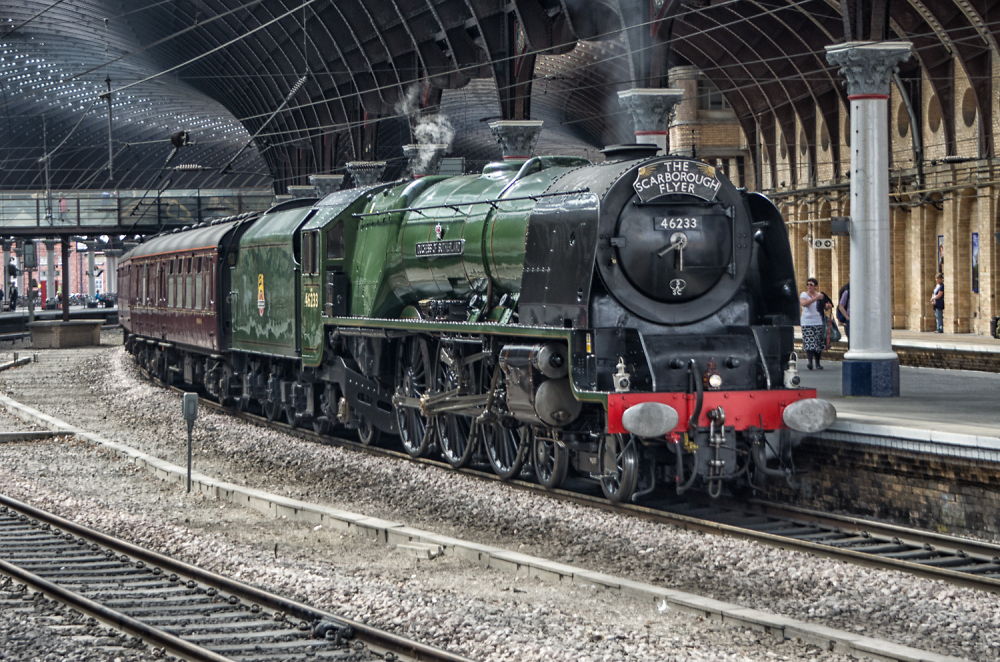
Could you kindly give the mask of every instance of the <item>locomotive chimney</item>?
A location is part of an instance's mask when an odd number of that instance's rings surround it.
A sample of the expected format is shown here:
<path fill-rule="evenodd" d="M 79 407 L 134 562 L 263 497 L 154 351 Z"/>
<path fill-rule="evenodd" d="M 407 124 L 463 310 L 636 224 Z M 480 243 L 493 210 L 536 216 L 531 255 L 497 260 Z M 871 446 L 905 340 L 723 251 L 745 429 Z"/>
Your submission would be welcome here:
<path fill-rule="evenodd" d="M 343 175 L 316 174 L 308 176 L 308 180 L 316 190 L 318 197 L 323 198 L 331 193 L 340 189 L 344 178 Z"/>
<path fill-rule="evenodd" d="M 537 120 L 502 120 L 489 123 L 490 131 L 501 146 L 502 156 L 504 160 L 526 159 L 530 158 L 543 125 L 543 121 Z"/>
<path fill-rule="evenodd" d="M 403 146 L 403 150 L 409 161 L 408 168 L 415 179 L 431 175 L 436 175 L 439 171 L 441 160 L 449 146 L 445 144 L 411 144 Z"/>
<path fill-rule="evenodd" d="M 640 144 L 654 144 L 666 155 L 670 113 L 674 106 L 683 99 L 684 93 L 683 89 L 633 88 L 618 93 L 619 102 L 628 112 L 633 120 L 636 142 Z"/>
<path fill-rule="evenodd" d="M 379 180 L 386 165 L 386 161 L 353 161 L 346 164 L 346 168 L 352 177 L 356 187 L 369 187 L 375 185 Z"/>

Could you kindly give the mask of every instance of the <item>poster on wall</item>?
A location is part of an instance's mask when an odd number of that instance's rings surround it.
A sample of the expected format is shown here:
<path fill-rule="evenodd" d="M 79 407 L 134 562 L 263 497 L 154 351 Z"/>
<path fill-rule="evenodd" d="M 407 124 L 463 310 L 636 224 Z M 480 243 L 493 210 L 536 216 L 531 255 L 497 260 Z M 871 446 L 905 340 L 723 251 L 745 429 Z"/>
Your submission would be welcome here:
<path fill-rule="evenodd" d="M 972 291 L 978 294 L 979 290 L 979 233 L 972 233 Z"/>
<path fill-rule="evenodd" d="M 937 240 L 938 238 L 937 247 L 938 251 L 937 264 L 937 273 L 944 273 L 944 235 L 938 235 Z"/>

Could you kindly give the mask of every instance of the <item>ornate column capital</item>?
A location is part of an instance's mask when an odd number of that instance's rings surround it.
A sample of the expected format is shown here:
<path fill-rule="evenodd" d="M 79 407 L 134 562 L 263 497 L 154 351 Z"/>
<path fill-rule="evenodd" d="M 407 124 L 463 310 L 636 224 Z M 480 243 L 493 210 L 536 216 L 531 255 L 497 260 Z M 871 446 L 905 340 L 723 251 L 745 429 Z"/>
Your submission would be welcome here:
<path fill-rule="evenodd" d="M 826 46 L 827 60 L 830 64 L 841 66 L 839 73 L 847 77 L 848 97 L 861 96 L 889 96 L 892 77 L 899 63 L 907 61 L 911 57 L 912 46 L 911 42 L 883 42 L 860 41 Z"/>
<path fill-rule="evenodd" d="M 289 185 L 287 188 L 287 193 L 295 199 L 316 197 L 316 190 L 314 186 L 310 185 Z"/>
<path fill-rule="evenodd" d="M 368 187 L 372 186 L 378 182 L 386 165 L 386 161 L 353 161 L 346 163 L 346 168 L 353 178 L 356 187 Z"/>
<path fill-rule="evenodd" d="M 637 135 L 653 132 L 658 133 L 664 133 L 668 132 L 669 116 L 674 106 L 683 99 L 684 93 L 683 89 L 665 88 L 635 88 L 618 92 L 619 103 L 629 112 L 634 124 L 634 130 Z"/>
<path fill-rule="evenodd" d="M 403 153 L 408 159 L 408 168 L 414 178 L 434 175 L 438 173 L 441 161 L 450 145 L 445 144 L 419 143 L 415 144 L 403 145 Z"/>
<path fill-rule="evenodd" d="M 526 159 L 530 157 L 536 143 L 543 124 L 542 120 L 502 120 L 489 123 L 490 130 L 496 140 L 500 144 L 503 159 Z"/>
<path fill-rule="evenodd" d="M 320 174 L 308 175 L 308 180 L 318 193 L 318 196 L 322 198 L 340 189 L 344 178 L 344 175 Z"/>

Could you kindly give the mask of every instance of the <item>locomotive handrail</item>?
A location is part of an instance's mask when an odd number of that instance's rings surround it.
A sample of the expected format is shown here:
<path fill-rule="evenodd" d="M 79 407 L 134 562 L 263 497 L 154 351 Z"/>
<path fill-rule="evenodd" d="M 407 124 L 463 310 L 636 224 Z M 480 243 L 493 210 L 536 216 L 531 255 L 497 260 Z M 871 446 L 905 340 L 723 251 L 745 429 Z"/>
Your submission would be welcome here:
<path fill-rule="evenodd" d="M 541 198 L 572 195 L 591 192 L 589 188 L 584 188 L 565 192 L 547 193 L 525 196 L 466 202 L 454 204 L 445 204 L 422 207 L 414 207 L 391 209 L 376 212 L 356 213 L 352 214 L 353 217 L 359 217 L 378 216 L 386 214 L 412 212 L 422 212 L 428 210 L 448 208 L 454 210 L 458 207 L 469 205 L 490 204 L 495 210 L 497 204 L 503 202 L 529 200 L 536 201 Z"/>

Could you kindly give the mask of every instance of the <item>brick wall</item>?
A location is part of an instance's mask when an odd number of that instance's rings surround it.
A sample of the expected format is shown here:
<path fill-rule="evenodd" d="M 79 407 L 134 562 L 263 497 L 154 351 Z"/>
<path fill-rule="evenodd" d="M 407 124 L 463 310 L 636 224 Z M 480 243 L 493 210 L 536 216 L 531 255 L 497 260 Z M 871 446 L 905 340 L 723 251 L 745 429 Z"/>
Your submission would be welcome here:
<path fill-rule="evenodd" d="M 956 142 L 955 157 L 975 159 L 978 155 L 978 121 L 968 98 L 969 80 L 959 63 L 954 64 L 954 102 L 944 114 L 925 73 L 922 79 L 919 105 L 925 158 L 923 187 L 918 187 L 912 147 L 912 128 L 898 89 L 892 84 L 888 106 L 891 189 L 904 188 L 905 192 L 891 197 L 892 327 L 920 331 L 934 331 L 935 321 L 929 300 L 938 268 L 938 236 L 943 237 L 946 298 L 945 331 L 988 335 L 990 319 L 1000 314 L 997 292 L 1000 288 L 1000 248 L 993 236 L 1000 228 L 996 185 L 1000 178 L 1000 162 L 988 159 L 945 163 L 945 115 L 950 115 Z M 843 183 L 850 170 L 850 108 L 838 102 L 835 132 L 840 142 L 840 180 L 834 178 L 833 148 L 825 117 L 819 112 L 805 122 L 797 117 L 794 135 L 783 135 L 780 125 L 774 128 L 776 162 L 771 162 L 765 150 L 760 175 L 766 189 L 785 181 L 785 188 L 772 192 L 790 224 L 789 231 L 799 290 L 804 289 L 805 278 L 814 275 L 821 279 L 821 288 L 833 297 L 850 278 L 849 237 L 840 237 L 834 250 L 814 250 L 803 241 L 804 236 L 829 237 L 829 217 L 850 215 L 850 196 L 847 188 L 831 188 L 820 193 L 797 193 L 795 189 L 808 187 L 809 153 L 802 154 L 803 136 L 813 136 L 818 186 Z M 692 66 L 671 68 L 671 86 L 686 89 L 685 101 L 678 107 L 670 137 L 671 150 L 719 163 L 720 159 L 731 158 L 730 175 L 736 181 L 735 155 L 744 156 L 746 185 L 754 189 L 754 165 L 747 147 L 747 138 L 734 118 L 726 119 L 697 110 L 697 80 L 702 74 Z M 973 291 L 972 233 L 979 234 L 979 293 Z M 1000 142 L 1000 95 L 994 95 L 994 139 Z M 993 54 L 995 70 L 1000 70 L 1000 56 Z"/>
<path fill-rule="evenodd" d="M 798 487 L 791 488 L 779 481 L 769 482 L 772 498 L 798 506 L 824 510 L 834 510 L 947 533 L 1000 539 L 1000 467 L 999 463 L 929 455 L 900 449 L 889 449 L 842 442 L 807 439 L 795 451 Z"/>
<path fill-rule="evenodd" d="M 901 365 L 906 366 L 936 368 L 954 370 L 967 370 L 1000 373 L 1000 354 L 968 351 L 960 351 L 932 350 L 901 346 L 894 346 Z M 836 342 L 823 355 L 824 360 L 842 360 L 844 354 L 848 349 L 847 341 Z M 800 340 L 795 340 L 795 349 L 800 357 L 804 357 Z M 843 334 L 843 325 L 839 325 Z"/>

